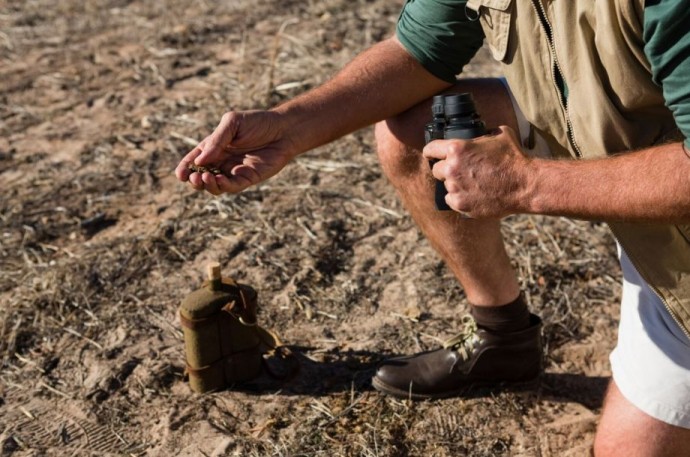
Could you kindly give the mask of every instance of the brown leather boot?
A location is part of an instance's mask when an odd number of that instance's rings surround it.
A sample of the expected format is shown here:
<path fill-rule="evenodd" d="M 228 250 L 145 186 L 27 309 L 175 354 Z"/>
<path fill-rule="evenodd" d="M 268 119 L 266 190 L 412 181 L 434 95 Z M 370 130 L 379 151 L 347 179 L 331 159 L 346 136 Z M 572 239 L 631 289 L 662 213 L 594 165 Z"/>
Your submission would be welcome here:
<path fill-rule="evenodd" d="M 408 356 L 393 358 L 382 363 L 372 381 L 372 385 L 379 391 L 401 398 L 422 399 L 441 398 L 453 396 L 463 393 L 474 386 L 498 385 L 504 383 L 522 383 L 536 379 L 542 371 L 541 319 L 535 315 L 530 315 L 530 326 L 526 329 L 510 333 L 496 333 L 478 327 L 473 319 L 468 316 L 462 333 L 444 343 L 444 348 Z"/>

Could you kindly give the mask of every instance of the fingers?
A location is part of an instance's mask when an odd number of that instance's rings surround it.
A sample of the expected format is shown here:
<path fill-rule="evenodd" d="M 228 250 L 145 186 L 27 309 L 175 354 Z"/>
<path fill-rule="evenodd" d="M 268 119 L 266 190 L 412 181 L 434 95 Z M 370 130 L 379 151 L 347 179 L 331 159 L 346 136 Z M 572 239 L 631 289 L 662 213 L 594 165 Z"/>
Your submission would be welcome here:
<path fill-rule="evenodd" d="M 442 182 L 446 180 L 447 166 L 447 161 L 438 161 L 432 166 L 431 171 L 433 177 L 437 180 Z"/>
<path fill-rule="evenodd" d="M 205 191 L 213 195 L 220 195 L 224 193 L 229 193 L 233 194 L 238 193 L 257 182 L 252 176 L 253 171 L 248 167 L 238 167 L 239 171 L 235 171 L 229 176 L 221 174 L 214 175 L 209 172 L 200 173 L 196 172 L 192 172 L 189 176 L 188 181 L 191 187 L 198 191 Z"/>
<path fill-rule="evenodd" d="M 218 187 L 222 193 L 237 193 L 245 189 L 254 183 L 243 177 L 245 176 L 237 175 L 231 176 L 230 178 L 224 175 L 217 175 L 216 179 Z"/>
<path fill-rule="evenodd" d="M 198 191 L 203 190 L 204 190 L 204 185 L 201 174 L 197 172 L 194 172 L 189 175 L 188 181 L 191 187 Z"/>
<path fill-rule="evenodd" d="M 182 181 L 187 181 L 192 188 L 215 195 L 226 193 L 237 193 L 273 175 L 280 168 L 281 162 L 262 149 L 273 140 L 264 133 L 258 133 L 250 127 L 255 124 L 245 122 L 249 118 L 243 113 L 228 112 L 224 114 L 215 130 L 181 160 L 175 170 L 176 177 Z M 192 171 L 197 167 L 204 167 L 204 170 Z M 239 140 L 246 144 L 232 144 Z M 266 156 L 270 159 L 266 164 Z"/>
<path fill-rule="evenodd" d="M 219 187 L 216 176 L 209 172 L 204 172 L 201 176 L 204 185 L 204 189 L 208 192 L 213 195 L 220 195 L 222 192 Z"/>
<path fill-rule="evenodd" d="M 178 180 L 189 183 L 191 187 L 198 191 L 206 190 L 212 194 L 217 195 L 221 193 L 216 183 L 215 178 L 212 173 L 201 173 L 190 170 L 189 166 L 194 163 L 196 159 L 200 156 L 208 139 L 208 137 L 182 158 L 175 170 L 175 174 Z"/>
<path fill-rule="evenodd" d="M 464 203 L 461 197 L 457 194 L 452 194 L 450 193 L 445 196 L 445 201 L 451 209 L 462 214 L 468 214 L 470 209 L 462 204 Z"/>
<path fill-rule="evenodd" d="M 217 196 L 226 193 L 238 193 L 253 184 L 241 176 L 234 176 L 228 177 L 222 174 L 214 175 L 209 172 L 200 173 L 194 172 L 190 174 L 188 182 L 191 187 L 198 191 L 204 191 Z"/>
<path fill-rule="evenodd" d="M 220 161 L 226 148 L 232 141 L 237 133 L 240 123 L 240 116 L 236 113 L 232 112 L 228 112 L 223 115 L 219 124 L 212 134 L 208 137 L 200 154 L 196 158 L 194 162 L 198 165 L 208 164 Z"/>
<path fill-rule="evenodd" d="M 464 140 L 434 140 L 425 146 L 423 150 L 423 155 L 426 159 L 433 160 L 445 160 L 449 153 L 449 146 Z"/>
<path fill-rule="evenodd" d="M 495 141 L 494 137 L 505 136 L 511 137 L 517 143 L 517 136 L 514 130 L 508 126 L 502 125 L 495 129 L 490 130 L 486 135 L 471 139 L 464 140 L 460 139 L 440 140 L 435 140 L 426 145 L 423 150 L 423 156 L 430 160 L 436 159 L 439 160 L 446 160 L 450 155 L 457 154 L 461 154 L 472 148 L 473 143 L 482 143 L 488 141 Z"/>
<path fill-rule="evenodd" d="M 175 174 L 178 179 L 179 180 L 184 182 L 189 180 L 190 176 L 193 173 L 189 169 L 189 165 L 194 162 L 196 158 L 200 155 L 204 144 L 204 140 L 184 157 L 181 160 L 175 170 Z"/>

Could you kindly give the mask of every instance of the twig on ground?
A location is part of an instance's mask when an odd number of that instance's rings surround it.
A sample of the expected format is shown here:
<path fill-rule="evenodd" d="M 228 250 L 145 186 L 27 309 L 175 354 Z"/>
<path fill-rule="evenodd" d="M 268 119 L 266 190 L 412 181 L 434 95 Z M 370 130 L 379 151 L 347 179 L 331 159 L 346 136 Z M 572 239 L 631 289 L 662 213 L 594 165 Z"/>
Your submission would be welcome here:
<path fill-rule="evenodd" d="M 93 345 L 97 348 L 102 351 L 104 347 L 94 340 L 83 335 L 76 331 L 72 329 L 67 327 L 63 327 L 63 330 L 66 332 L 81 338 Z"/>

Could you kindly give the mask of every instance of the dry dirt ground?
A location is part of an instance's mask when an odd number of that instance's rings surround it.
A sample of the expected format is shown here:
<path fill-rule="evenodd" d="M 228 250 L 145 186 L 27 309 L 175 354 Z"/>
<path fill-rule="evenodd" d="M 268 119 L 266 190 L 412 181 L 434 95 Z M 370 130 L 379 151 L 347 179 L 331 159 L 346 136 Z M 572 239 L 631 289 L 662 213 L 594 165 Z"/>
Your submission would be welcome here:
<path fill-rule="evenodd" d="M 78 1 L 0 0 L 0 452 L 1 456 L 136 455 L 167 456 L 331 456 L 568 456 L 588 454 L 609 374 L 607 355 L 615 342 L 620 276 L 612 240 L 602 224 L 536 217 L 510 217 L 503 225 L 508 247 L 534 311 L 544 317 L 545 375 L 536 389 L 527 392 L 471 391 L 466 398 L 414 403 L 381 396 L 369 386 L 374 367 L 383 357 L 431 348 L 458 329 L 467 305 L 463 292 L 408 217 L 378 167 L 370 129 L 358 132 L 299 158 L 274 179 L 239 195 L 216 198 L 194 192 L 174 179 L 171 172 L 181 156 L 212 129 L 226 110 L 269 107 L 324 81 L 356 53 L 392 32 L 402 0 L 171 0 L 163 3 L 126 0 Z M 281 334 L 300 358 L 302 369 L 294 381 L 282 384 L 264 378 L 240 388 L 203 396 L 191 393 L 185 381 L 182 336 L 176 313 L 181 298 L 199 286 L 206 263 L 219 260 L 225 272 L 259 289 L 261 322 Z M 471 75 L 496 75 L 499 70 L 484 50 L 466 72 Z"/>

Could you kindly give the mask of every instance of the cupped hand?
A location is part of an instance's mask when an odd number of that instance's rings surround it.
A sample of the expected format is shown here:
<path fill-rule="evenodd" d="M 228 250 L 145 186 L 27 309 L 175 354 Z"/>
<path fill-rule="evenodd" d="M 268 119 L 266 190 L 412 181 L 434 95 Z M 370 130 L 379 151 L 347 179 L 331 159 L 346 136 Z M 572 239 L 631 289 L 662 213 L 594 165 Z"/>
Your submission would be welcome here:
<path fill-rule="evenodd" d="M 454 210 L 468 217 L 475 218 L 498 218 L 517 213 L 525 212 L 532 188 L 532 179 L 535 175 L 534 161 L 524 155 L 514 132 L 510 127 L 502 126 L 488 135 L 470 140 L 434 140 L 423 149 L 424 158 L 437 160 L 432 169 L 433 178 L 443 181 L 448 193 L 445 199 L 447 204 Z"/>
<path fill-rule="evenodd" d="M 196 190 L 204 190 L 215 195 L 226 193 L 237 193 L 252 185 L 258 184 L 279 172 L 297 153 L 296 149 L 285 132 L 279 114 L 271 111 L 246 111 L 242 112 L 229 112 L 223 115 L 220 123 L 213 133 L 203 140 L 180 161 L 174 172 L 180 181 L 187 182 Z M 190 165 L 204 167 L 207 171 L 200 172 L 191 170 Z M 214 173 L 209 169 L 214 169 L 221 173 Z"/>

